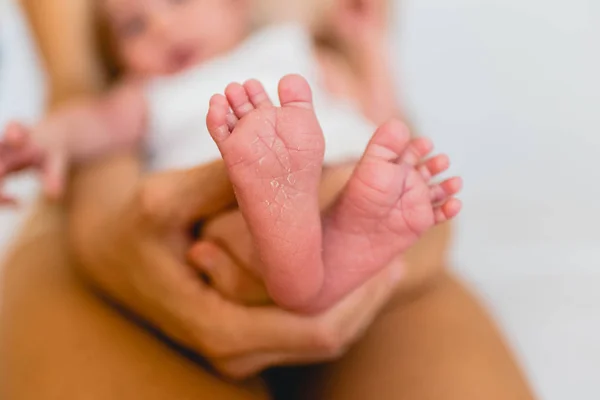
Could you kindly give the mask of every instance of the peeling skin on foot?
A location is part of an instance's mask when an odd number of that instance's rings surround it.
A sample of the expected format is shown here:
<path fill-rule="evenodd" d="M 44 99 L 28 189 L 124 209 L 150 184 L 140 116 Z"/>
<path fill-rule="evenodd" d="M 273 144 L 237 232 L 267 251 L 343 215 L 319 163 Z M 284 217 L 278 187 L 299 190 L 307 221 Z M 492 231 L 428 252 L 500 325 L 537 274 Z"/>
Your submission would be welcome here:
<path fill-rule="evenodd" d="M 274 213 L 274 207 L 272 203 L 267 200 L 265 200 L 265 204 L 267 209 L 269 210 L 270 215 L 273 215 Z"/>
<path fill-rule="evenodd" d="M 291 204 L 290 197 L 286 192 L 283 185 L 279 185 L 280 189 L 275 197 L 275 201 L 271 202 L 269 200 L 265 200 L 264 203 L 268 211 L 271 216 L 280 215 L 277 219 L 281 219 L 281 215 L 287 210 L 294 210 L 290 205 Z"/>
<path fill-rule="evenodd" d="M 279 139 L 280 140 L 275 140 L 271 148 L 271 149 L 275 154 L 277 158 L 282 165 L 286 170 L 287 172 L 291 172 L 291 163 L 290 159 L 289 152 L 283 141 Z"/>
<path fill-rule="evenodd" d="M 287 192 L 286 187 L 285 185 L 281 184 L 280 183 L 277 189 L 277 193 L 275 197 L 276 202 L 281 205 L 281 209 L 286 208 L 286 203 L 289 201 L 290 197 Z"/>
<path fill-rule="evenodd" d="M 285 210 L 295 210 L 292 199 L 294 196 L 289 194 L 289 187 L 283 183 L 276 180 L 271 181 L 271 186 L 276 193 L 273 198 L 273 202 L 269 203 L 269 210 L 272 216 L 274 214 L 274 210 L 276 207 L 278 212 L 281 216 Z"/>
<path fill-rule="evenodd" d="M 287 177 L 287 182 L 291 185 L 293 186 L 296 182 L 296 180 L 294 176 L 292 175 L 294 174 L 289 174 Z"/>

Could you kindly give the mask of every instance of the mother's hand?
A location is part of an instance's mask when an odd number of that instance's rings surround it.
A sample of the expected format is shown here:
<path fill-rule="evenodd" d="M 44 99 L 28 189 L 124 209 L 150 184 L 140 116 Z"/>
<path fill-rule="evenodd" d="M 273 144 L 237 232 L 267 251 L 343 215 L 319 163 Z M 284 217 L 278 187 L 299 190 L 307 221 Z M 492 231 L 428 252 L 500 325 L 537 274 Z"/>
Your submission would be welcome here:
<path fill-rule="evenodd" d="M 339 356 L 347 346 L 359 337 L 392 293 L 399 268 L 398 264 L 383 272 L 327 313 L 317 316 L 298 316 L 274 307 L 247 307 L 227 300 L 204 282 L 194 270 L 184 262 L 188 244 L 188 228 L 197 219 L 217 211 L 234 199 L 222 163 L 183 172 L 172 172 L 152 176 L 135 185 L 126 184 L 125 174 L 112 171 L 112 177 L 125 180 L 107 187 L 130 188 L 119 194 L 96 192 L 88 203 L 94 203 L 94 208 L 82 208 L 73 215 L 71 222 L 72 242 L 81 261 L 82 271 L 105 292 L 174 339 L 206 356 L 218 370 L 231 377 L 246 377 L 272 365 L 324 361 Z M 114 197 L 122 198 L 119 202 L 112 202 Z M 96 213 L 95 219 L 88 216 Z"/>

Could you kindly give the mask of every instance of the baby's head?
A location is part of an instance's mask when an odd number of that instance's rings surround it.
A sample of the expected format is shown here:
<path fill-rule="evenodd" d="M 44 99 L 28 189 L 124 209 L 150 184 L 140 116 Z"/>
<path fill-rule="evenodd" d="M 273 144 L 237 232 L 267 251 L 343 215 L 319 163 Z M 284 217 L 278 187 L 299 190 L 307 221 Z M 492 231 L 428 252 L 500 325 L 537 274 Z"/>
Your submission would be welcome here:
<path fill-rule="evenodd" d="M 249 6 L 249 0 L 101 0 L 102 11 L 106 16 L 120 63 L 125 72 L 136 76 L 147 77 L 175 74 L 187 68 L 229 51 L 242 41 L 249 31 L 251 22 Z"/>

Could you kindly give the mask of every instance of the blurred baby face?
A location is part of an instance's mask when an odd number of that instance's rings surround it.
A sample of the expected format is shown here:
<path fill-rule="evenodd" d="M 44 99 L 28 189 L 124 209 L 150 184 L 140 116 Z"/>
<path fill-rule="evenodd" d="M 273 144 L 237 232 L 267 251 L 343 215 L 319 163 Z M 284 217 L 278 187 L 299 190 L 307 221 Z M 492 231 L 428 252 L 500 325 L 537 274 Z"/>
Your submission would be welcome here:
<path fill-rule="evenodd" d="M 244 37 L 248 30 L 249 20 L 246 4 L 247 0 L 103 0 L 103 5 L 115 37 L 121 61 L 128 73 L 142 77 L 146 77 L 175 74 L 187 68 L 217 56 L 235 47 Z"/>

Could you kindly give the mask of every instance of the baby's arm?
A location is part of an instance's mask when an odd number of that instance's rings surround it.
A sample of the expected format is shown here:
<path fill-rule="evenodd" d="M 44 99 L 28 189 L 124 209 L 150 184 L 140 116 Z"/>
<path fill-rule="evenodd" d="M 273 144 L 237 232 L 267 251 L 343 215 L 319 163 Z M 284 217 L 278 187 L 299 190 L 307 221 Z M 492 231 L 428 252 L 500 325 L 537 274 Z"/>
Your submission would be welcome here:
<path fill-rule="evenodd" d="M 79 163 L 120 150 L 132 149 L 138 146 L 144 136 L 146 120 L 146 103 L 141 88 L 135 85 L 123 85 L 100 98 L 76 100 L 57 110 L 44 119 L 36 126 L 30 129 L 16 123 L 10 124 L 6 129 L 4 137 L 0 142 L 0 179 L 9 174 L 33 167 L 42 170 L 44 188 L 47 194 L 54 198 L 62 195 L 66 174 L 70 165 L 74 163 Z"/>

